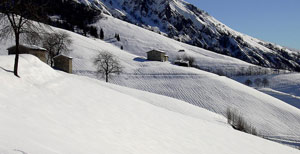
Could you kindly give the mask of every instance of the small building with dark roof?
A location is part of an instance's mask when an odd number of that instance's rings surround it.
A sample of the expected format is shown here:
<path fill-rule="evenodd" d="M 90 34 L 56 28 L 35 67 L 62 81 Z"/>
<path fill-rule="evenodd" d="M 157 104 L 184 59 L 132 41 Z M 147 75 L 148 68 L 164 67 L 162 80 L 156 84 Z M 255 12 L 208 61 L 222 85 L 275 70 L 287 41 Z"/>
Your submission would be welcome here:
<path fill-rule="evenodd" d="M 44 48 L 33 45 L 20 44 L 19 47 L 19 54 L 31 54 L 37 57 L 42 61 L 46 63 L 47 63 L 47 50 Z M 7 49 L 9 55 L 16 54 L 16 47 L 15 45 Z"/>
<path fill-rule="evenodd" d="M 175 59 L 174 64 L 179 66 L 190 67 L 189 62 L 190 61 L 180 60 L 176 60 Z"/>
<path fill-rule="evenodd" d="M 155 61 L 159 61 L 163 62 L 168 61 L 168 57 L 165 52 L 156 50 L 150 50 L 152 51 L 148 51 L 147 54 L 147 59 L 150 60 Z"/>
<path fill-rule="evenodd" d="M 58 55 L 53 58 L 54 62 L 54 67 L 55 69 L 63 71 L 68 73 L 72 73 L 72 59 L 74 58 L 64 55 L 60 54 L 62 55 Z"/>

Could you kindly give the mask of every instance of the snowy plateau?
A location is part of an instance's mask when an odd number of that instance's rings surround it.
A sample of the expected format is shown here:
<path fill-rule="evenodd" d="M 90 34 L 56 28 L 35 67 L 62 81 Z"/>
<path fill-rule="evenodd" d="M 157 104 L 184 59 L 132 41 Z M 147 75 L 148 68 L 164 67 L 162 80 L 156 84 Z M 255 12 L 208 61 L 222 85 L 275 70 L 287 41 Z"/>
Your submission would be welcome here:
<path fill-rule="evenodd" d="M 105 35 L 104 40 L 84 36 L 68 31 L 52 27 L 53 31 L 63 31 L 69 34 L 73 42 L 69 55 L 73 58 L 73 74 L 68 74 L 53 69 L 34 56 L 24 54 L 20 56 L 19 72 L 20 78 L 15 77 L 12 72 L 14 56 L 8 55 L 6 49 L 15 43 L 9 39 L 0 43 L 0 154 L 97 154 L 101 153 L 114 154 L 200 154 L 300 154 L 299 150 L 292 145 L 300 145 L 300 112 L 299 107 L 300 99 L 300 77 L 299 73 L 273 75 L 233 77 L 233 79 L 190 67 L 180 67 L 168 62 L 158 62 L 145 60 L 146 52 L 153 49 L 164 50 L 169 56 L 171 61 L 177 58 L 179 50 L 184 50 L 186 54 L 194 57 L 196 64 L 204 68 L 234 72 L 254 65 L 236 58 L 216 53 L 181 42 L 114 17 L 106 5 L 107 13 L 92 26 L 104 29 Z M 108 51 L 118 57 L 124 69 L 123 73 L 115 76 L 107 84 L 97 76 L 93 60 L 100 51 Z M 228 124 L 225 116 L 227 109 L 233 109 L 241 113 L 247 122 L 255 127 L 260 137 L 241 132 L 234 129 Z M 253 80 L 259 77 L 267 77 L 272 85 L 267 88 L 253 88 L 242 84 L 247 79 Z M 88 5 L 105 6 L 102 1 L 77 1 Z M 266 48 L 259 45 L 253 38 L 246 36 L 242 39 L 249 39 L 261 49 Z M 120 42 L 114 38 L 116 33 L 120 34 Z M 181 1 L 173 1 L 177 4 L 186 4 Z"/>

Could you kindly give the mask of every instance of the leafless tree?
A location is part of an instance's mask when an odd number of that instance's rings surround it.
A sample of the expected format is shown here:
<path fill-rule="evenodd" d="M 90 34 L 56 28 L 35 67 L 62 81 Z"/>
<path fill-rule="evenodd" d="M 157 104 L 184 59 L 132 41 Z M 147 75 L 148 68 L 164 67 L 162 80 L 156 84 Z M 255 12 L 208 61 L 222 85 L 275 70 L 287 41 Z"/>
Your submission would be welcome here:
<path fill-rule="evenodd" d="M 72 44 L 72 41 L 69 34 L 65 32 L 55 32 L 53 33 L 49 33 L 45 34 L 44 38 L 43 39 L 43 46 L 48 52 L 48 60 L 47 60 L 49 64 L 53 67 L 53 58 L 58 55 L 63 53 L 67 53 L 72 50 L 68 47 Z"/>
<path fill-rule="evenodd" d="M 100 52 L 94 60 L 94 64 L 96 65 L 97 69 L 97 73 L 103 75 L 101 76 L 105 77 L 106 82 L 108 82 L 108 80 L 111 74 L 120 74 L 122 72 L 122 68 L 120 63 L 114 55 L 109 52 L 105 51 L 101 52 Z"/>
<path fill-rule="evenodd" d="M 254 83 L 257 87 L 261 87 L 262 83 L 262 80 L 260 78 L 256 78 L 254 81 Z"/>
<path fill-rule="evenodd" d="M 35 36 L 36 37 L 40 35 L 42 30 L 43 30 L 42 25 L 34 22 L 34 20 L 36 21 L 40 21 L 45 18 L 43 16 L 41 12 L 45 6 L 43 5 L 38 5 L 31 0 L 1 0 L 0 3 L 0 37 L 3 41 L 3 39 L 7 39 L 9 37 L 14 37 L 16 46 L 16 52 L 14 66 L 14 71 L 13 71 L 15 76 L 19 77 L 18 72 L 19 52 L 20 36 L 24 36 L 28 38 Z"/>
<path fill-rule="evenodd" d="M 268 87 L 269 85 L 269 80 L 267 78 L 263 78 L 262 83 L 262 84 L 264 87 Z"/>
<path fill-rule="evenodd" d="M 248 79 L 245 81 L 245 85 L 250 86 L 252 86 L 253 83 L 252 82 L 250 79 Z"/>

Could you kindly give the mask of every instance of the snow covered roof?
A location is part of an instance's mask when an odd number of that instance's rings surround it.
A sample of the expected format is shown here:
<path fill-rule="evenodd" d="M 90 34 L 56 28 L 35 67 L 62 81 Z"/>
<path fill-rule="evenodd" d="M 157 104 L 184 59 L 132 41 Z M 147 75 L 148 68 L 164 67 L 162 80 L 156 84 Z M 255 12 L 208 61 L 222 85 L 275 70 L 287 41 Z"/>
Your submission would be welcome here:
<path fill-rule="evenodd" d="M 189 61 L 183 60 L 175 60 L 174 63 L 184 63 L 189 64 Z"/>
<path fill-rule="evenodd" d="M 153 52 L 166 53 L 163 51 L 161 51 L 153 49 L 153 50 L 148 51 L 147 53 L 152 52 Z"/>
<path fill-rule="evenodd" d="M 60 54 L 52 58 L 62 57 L 61 56 L 71 59 L 72 59 L 74 58 L 63 54 Z"/>
<path fill-rule="evenodd" d="M 25 48 L 35 50 L 48 51 L 46 49 L 35 45 L 21 44 L 18 46 Z M 15 48 L 15 45 L 11 47 L 6 50 L 9 50 L 13 48 Z"/>

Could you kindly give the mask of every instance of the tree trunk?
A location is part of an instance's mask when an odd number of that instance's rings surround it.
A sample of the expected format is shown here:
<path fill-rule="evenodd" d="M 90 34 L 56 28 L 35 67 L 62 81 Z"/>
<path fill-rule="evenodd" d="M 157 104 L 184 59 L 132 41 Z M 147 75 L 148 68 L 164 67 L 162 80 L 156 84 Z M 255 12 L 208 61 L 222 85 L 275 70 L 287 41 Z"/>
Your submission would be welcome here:
<path fill-rule="evenodd" d="M 15 34 L 15 40 L 16 42 L 15 55 L 14 70 L 14 75 L 18 77 L 19 77 L 18 73 L 18 69 L 19 57 L 19 35 L 16 31 Z"/>
<path fill-rule="evenodd" d="M 106 73 L 106 82 L 108 82 L 108 73 Z"/>
<path fill-rule="evenodd" d="M 53 63 L 53 59 L 54 55 L 52 54 L 51 53 L 50 60 L 50 65 L 53 69 L 54 66 Z"/>

